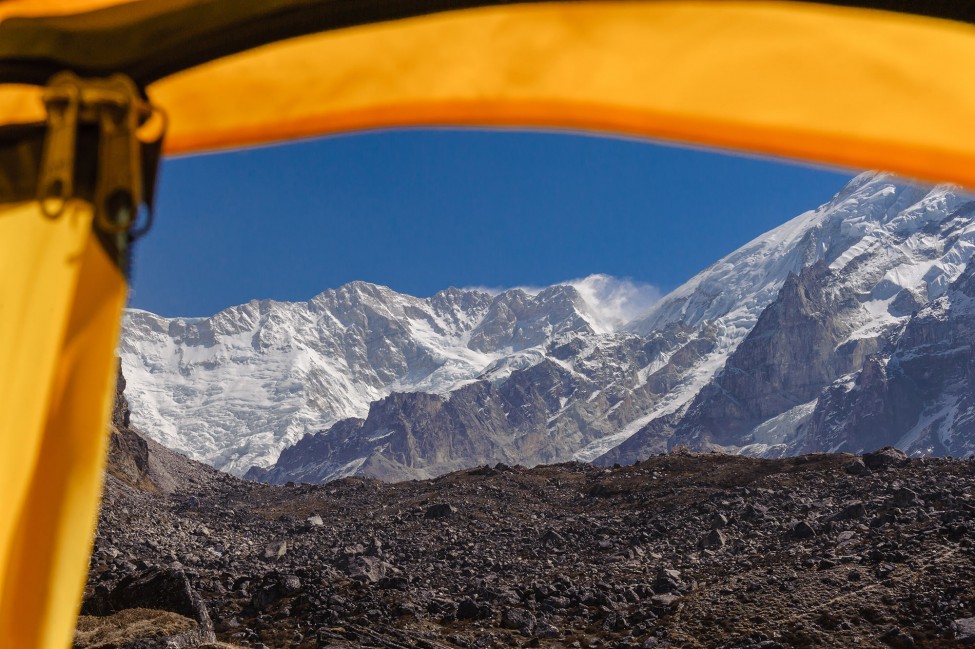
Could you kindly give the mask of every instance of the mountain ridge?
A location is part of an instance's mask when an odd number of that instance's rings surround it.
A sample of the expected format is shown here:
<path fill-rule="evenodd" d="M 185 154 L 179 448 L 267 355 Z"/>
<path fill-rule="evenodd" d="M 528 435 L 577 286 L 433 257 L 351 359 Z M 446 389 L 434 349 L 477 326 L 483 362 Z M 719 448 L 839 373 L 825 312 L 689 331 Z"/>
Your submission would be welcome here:
<path fill-rule="evenodd" d="M 820 394 L 832 382 L 861 370 L 869 357 L 889 348 L 914 311 L 945 294 L 975 251 L 975 203 L 953 187 L 916 185 L 873 171 L 857 177 L 823 206 L 802 214 L 716 262 L 635 318 L 636 309 L 594 307 L 599 295 L 614 297 L 605 275 L 533 291 L 513 289 L 493 295 L 481 290 L 446 289 L 429 298 L 416 298 L 360 281 L 324 292 L 304 303 L 251 302 L 204 319 L 162 319 L 142 311 L 127 314 L 122 356 L 140 426 L 152 436 L 228 471 L 288 480 L 288 471 L 271 466 L 283 449 L 292 447 L 285 464 L 303 479 L 326 480 L 352 473 L 392 478 L 425 477 L 494 460 L 527 464 L 574 459 L 599 460 L 640 457 L 674 443 L 761 455 L 801 448 L 795 434 L 811 418 Z M 371 406 L 396 394 L 413 394 L 413 403 L 448 403 L 462 390 L 490 395 L 471 407 L 497 410 L 499 418 L 429 419 L 430 429 L 397 428 L 389 439 L 380 436 Z M 739 391 L 761 406 L 718 440 L 693 435 L 691 428 L 705 406 L 717 413 L 715 398 Z M 795 352 L 808 361 L 822 356 L 823 370 L 809 375 L 806 388 L 783 400 L 778 395 L 793 373 L 774 362 Z M 795 346 L 785 328 L 804 318 L 808 332 L 830 330 Z M 444 453 L 417 442 L 430 436 L 444 445 L 473 449 L 469 455 Z M 790 316 L 762 326 L 769 337 L 762 343 L 754 329 L 777 308 Z M 303 469 L 294 460 L 296 452 L 313 446 L 331 455 L 309 457 Z M 529 429 L 512 419 L 512 406 L 536 412 Z M 334 431 L 343 444 L 310 441 Z M 731 377 L 768 374 L 765 385 Z M 829 311 L 830 324 L 816 321 L 817 313 Z M 224 409 L 220 418 L 205 414 L 208 408 Z M 396 443 L 412 451 L 392 453 Z M 774 355 L 766 345 L 779 339 Z M 180 424 L 159 425 L 170 416 Z"/>

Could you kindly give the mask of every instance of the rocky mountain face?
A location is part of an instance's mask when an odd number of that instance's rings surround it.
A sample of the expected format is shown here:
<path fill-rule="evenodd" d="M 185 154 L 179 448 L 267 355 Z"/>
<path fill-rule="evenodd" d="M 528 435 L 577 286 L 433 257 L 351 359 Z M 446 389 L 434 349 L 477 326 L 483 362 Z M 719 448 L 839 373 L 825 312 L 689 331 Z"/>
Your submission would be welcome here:
<path fill-rule="evenodd" d="M 914 312 L 888 354 L 872 356 L 859 372 L 832 386 L 823 395 L 806 426 L 802 447 L 854 450 L 881 441 L 892 441 L 909 452 L 920 455 L 969 455 L 975 452 L 975 301 L 975 263 L 970 263 L 962 275 L 951 284 L 947 293 Z"/>
<path fill-rule="evenodd" d="M 130 311 L 126 315 L 120 351 L 137 424 L 163 444 L 234 473 L 273 462 L 280 451 L 307 434 L 345 418 L 365 415 L 370 403 L 395 391 L 445 392 L 476 377 L 489 368 L 496 377 L 530 362 L 540 354 L 531 351 L 565 333 L 593 334 L 601 326 L 577 290 L 569 286 L 555 286 L 532 295 L 518 289 L 494 296 L 478 291 L 445 290 L 428 299 L 418 299 L 361 281 L 322 293 L 306 303 L 252 302 L 203 319 L 163 318 L 147 312 Z"/>
<path fill-rule="evenodd" d="M 815 398 L 824 385 L 862 365 L 864 347 L 873 352 L 872 339 L 860 339 L 844 345 L 855 324 L 859 304 L 852 290 L 844 286 L 834 291 L 836 276 L 822 260 L 787 278 L 776 300 L 764 310 L 754 328 L 730 356 L 722 372 L 695 397 L 678 430 L 675 442 L 696 445 L 704 443 L 734 446 L 744 433 L 770 418 Z"/>
<path fill-rule="evenodd" d="M 531 464 L 597 456 L 636 419 L 666 407 L 674 398 L 673 388 L 688 379 L 700 355 L 717 345 L 714 327 L 688 328 L 678 323 L 647 335 L 613 331 L 602 315 L 579 291 L 592 287 L 554 286 L 532 295 L 517 289 L 495 295 L 450 289 L 425 301 L 357 282 L 303 304 L 252 303 L 204 320 L 165 319 L 143 312 L 128 313 L 121 352 L 137 424 L 163 443 L 233 473 L 257 465 L 252 475 L 278 479 L 329 479 L 356 472 L 388 478 L 425 477 L 488 460 Z M 306 440 L 269 472 L 260 469 L 308 430 L 323 431 L 328 440 Z M 313 447 L 329 455 L 304 454 L 305 468 L 295 465 L 298 450 Z M 429 411 L 431 416 L 403 425 L 396 424 Z M 359 429 L 348 418 L 367 422 Z"/>
<path fill-rule="evenodd" d="M 125 394 L 126 382 L 123 373 L 119 371 L 117 381 L 110 431 L 108 470 L 113 477 L 136 487 L 151 489 L 153 486 L 149 477 L 149 455 L 148 444 L 145 439 L 132 429 L 130 424 L 131 414 Z"/>
<path fill-rule="evenodd" d="M 949 334 L 950 324 L 930 333 L 929 346 L 915 349 L 916 332 L 928 311 L 939 312 L 960 331 L 966 330 L 962 309 L 947 315 L 952 300 L 963 303 L 951 281 L 961 282 L 971 270 L 963 272 L 975 247 L 972 216 L 975 204 L 946 186 L 918 193 L 917 188 L 896 186 L 883 176 L 857 179 L 832 202 L 858 206 L 837 223 L 826 221 L 805 236 L 821 241 L 822 257 L 786 279 L 772 302 L 762 310 L 757 322 L 711 380 L 679 414 L 651 422 L 596 461 L 605 464 L 633 461 L 665 448 L 679 446 L 702 450 L 718 450 L 773 457 L 815 451 L 859 451 L 890 443 L 920 454 L 946 454 L 945 444 L 919 443 L 908 434 L 918 420 L 924 402 L 927 413 L 946 408 L 958 372 L 946 381 L 929 385 L 899 380 L 893 388 L 887 385 L 887 367 L 900 377 L 900 359 L 907 357 L 930 370 L 940 365 L 946 349 L 967 345 Z M 970 434 L 942 419 L 935 437 L 957 437 L 956 449 L 968 449 Z M 839 236 L 823 237 L 822 230 L 838 232 Z M 905 347 L 915 348 L 914 352 L 897 351 Z"/>
<path fill-rule="evenodd" d="M 723 258 L 659 301 L 638 319 L 621 320 L 592 295 L 601 277 L 531 293 L 516 289 L 497 294 L 451 289 L 424 300 L 358 281 L 303 303 L 253 302 L 204 319 L 167 319 L 143 312 L 129 312 L 121 351 L 136 423 L 154 438 L 225 470 L 270 482 L 325 481 L 353 474 L 392 480 L 424 478 L 483 463 L 535 464 L 566 461 L 631 462 L 674 446 L 771 456 L 840 448 L 855 450 L 896 443 L 915 452 L 938 453 L 967 449 L 967 401 L 948 382 L 926 385 L 910 429 L 904 429 L 902 409 L 910 404 L 897 391 L 911 389 L 906 368 L 935 367 L 942 357 L 963 354 L 922 338 L 955 328 L 958 346 L 965 327 L 956 282 L 975 250 L 975 203 L 953 187 L 913 185 L 884 174 L 861 174 L 824 206 L 801 215 Z M 945 314 L 955 325 L 937 324 L 927 311 Z"/>
<path fill-rule="evenodd" d="M 365 419 L 345 419 L 324 432 L 310 435 L 284 451 L 272 469 L 252 469 L 246 477 L 281 484 L 290 481 L 319 482 L 354 474 L 397 480 L 431 477 L 479 463 L 535 464 L 568 461 L 593 446 L 598 454 L 606 439 L 664 399 L 703 352 L 715 344 L 706 331 L 693 334 L 674 327 L 669 333 L 643 338 L 626 334 L 609 338 L 596 345 L 579 337 L 549 344 L 541 361 L 510 373 L 501 381 L 477 380 L 442 396 L 423 393 L 396 393 L 372 403 Z"/>

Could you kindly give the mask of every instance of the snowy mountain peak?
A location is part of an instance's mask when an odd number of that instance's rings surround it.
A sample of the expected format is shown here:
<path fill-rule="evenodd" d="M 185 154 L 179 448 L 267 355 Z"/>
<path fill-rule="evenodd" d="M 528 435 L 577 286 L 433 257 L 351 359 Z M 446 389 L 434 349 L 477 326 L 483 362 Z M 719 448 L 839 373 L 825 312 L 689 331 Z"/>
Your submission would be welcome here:
<path fill-rule="evenodd" d="M 240 473 L 254 465 L 269 465 L 281 450 L 309 432 L 326 428 L 339 419 L 366 415 L 370 403 L 395 391 L 444 393 L 474 379 L 503 358 L 517 353 L 539 358 L 546 344 L 563 335 L 594 335 L 599 317 L 574 286 L 556 285 L 532 294 L 516 288 L 493 295 L 482 291 L 449 288 L 429 298 L 415 298 L 368 282 L 354 282 L 323 292 L 306 302 L 251 301 L 205 318 L 165 318 L 137 309 L 126 313 L 120 351 L 136 424 L 162 443 L 221 468 Z"/>
<path fill-rule="evenodd" d="M 706 321 L 714 321 L 734 339 L 740 340 L 754 325 L 760 313 L 774 298 L 786 277 L 817 261 L 824 260 L 834 269 L 861 276 L 861 290 L 876 290 L 878 297 L 907 288 L 923 291 L 926 296 L 937 295 L 961 271 L 971 253 L 970 217 L 975 208 L 970 198 L 951 185 L 935 186 L 909 183 L 885 173 L 867 172 L 858 176 L 820 208 L 802 214 L 726 256 L 653 305 L 648 316 L 630 324 L 627 329 L 644 334 L 676 321 L 695 327 Z M 948 234 L 952 223 L 958 229 Z"/>
<path fill-rule="evenodd" d="M 815 322 L 816 312 L 782 302 L 783 323 L 807 328 L 839 351 L 821 356 L 806 350 L 821 370 L 795 392 L 795 399 L 811 399 L 820 382 L 855 367 L 899 331 L 918 309 L 946 293 L 975 251 L 975 202 L 953 187 L 909 184 L 885 173 L 860 174 L 823 206 L 804 213 L 729 254 L 662 299 L 653 286 L 596 274 L 550 287 L 491 290 L 447 288 L 428 298 L 418 298 L 365 282 L 353 282 L 301 302 L 251 301 L 206 318 L 163 318 L 137 309 L 127 312 L 120 350 L 135 424 L 160 442 L 223 469 L 242 474 L 253 465 L 266 467 L 300 438 L 352 417 L 361 423 L 336 428 L 350 437 L 340 450 L 337 440 L 321 439 L 319 445 L 338 454 L 307 475 L 336 475 L 366 466 L 392 466 L 390 457 L 376 455 L 386 442 L 366 422 L 371 404 L 394 393 L 428 393 L 453 404 L 439 416 L 435 439 L 446 440 L 453 426 L 492 435 L 490 448 L 526 463 L 571 458 L 594 459 L 649 425 L 658 432 L 676 429 L 694 400 L 722 370 L 773 301 L 799 300 L 800 278 L 816 286 L 816 304 L 833 310 L 826 330 Z M 816 404 L 808 400 L 779 415 L 756 406 L 739 417 L 742 430 L 753 426 L 755 445 L 770 447 L 811 416 Z M 415 430 L 398 432 L 397 476 L 409 469 Z M 735 361 L 758 369 L 761 346 L 752 341 Z M 744 382 L 736 388 L 762 400 L 763 390 Z M 790 336 L 775 332 L 774 339 L 788 349 Z M 425 458 L 430 472 L 448 466 Z M 465 462 L 459 446 L 449 462 Z M 729 429 L 726 440 L 731 447 L 738 433 Z M 719 412 L 697 404 L 696 412 Z"/>

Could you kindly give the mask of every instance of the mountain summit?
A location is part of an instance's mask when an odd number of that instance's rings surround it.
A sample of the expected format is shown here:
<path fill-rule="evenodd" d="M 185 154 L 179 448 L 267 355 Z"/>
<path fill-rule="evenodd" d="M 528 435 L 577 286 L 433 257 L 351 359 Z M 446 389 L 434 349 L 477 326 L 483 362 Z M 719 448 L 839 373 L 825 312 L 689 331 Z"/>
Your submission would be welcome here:
<path fill-rule="evenodd" d="M 486 374 L 495 382 L 544 358 L 546 345 L 565 337 L 609 335 L 627 309 L 647 297 L 648 289 L 597 275 L 569 285 L 556 285 L 536 291 L 514 289 L 497 293 L 449 288 L 423 300 L 364 282 L 354 282 L 299 303 L 253 301 L 205 318 L 166 318 L 133 309 L 126 313 L 120 350 L 136 423 L 155 439 L 194 458 L 235 473 L 274 462 L 281 450 L 307 434 L 349 417 L 364 416 L 374 402 L 395 392 L 447 394 Z"/>
<path fill-rule="evenodd" d="M 764 456 L 832 449 L 843 440 L 845 450 L 902 442 L 918 453 L 964 448 L 970 435 L 941 416 L 938 429 L 876 429 L 889 415 L 882 405 L 873 425 L 851 423 L 865 408 L 846 387 L 868 382 L 894 402 L 917 358 L 950 352 L 926 341 L 938 316 L 955 323 L 966 317 L 963 271 L 975 250 L 975 203 L 953 187 L 910 184 L 883 173 L 860 174 L 825 205 L 799 216 L 723 258 L 648 308 L 654 290 L 599 276 L 537 290 L 446 290 L 424 300 L 358 281 L 298 303 L 255 301 L 202 319 L 164 318 L 139 310 L 127 313 L 121 351 L 134 423 L 160 442 L 225 470 L 271 481 L 321 481 L 355 473 L 389 479 L 429 477 L 467 466 L 498 462 L 530 464 L 568 460 L 631 461 L 677 444 Z M 947 385 L 931 384 L 915 409 L 921 419 L 948 408 Z"/>

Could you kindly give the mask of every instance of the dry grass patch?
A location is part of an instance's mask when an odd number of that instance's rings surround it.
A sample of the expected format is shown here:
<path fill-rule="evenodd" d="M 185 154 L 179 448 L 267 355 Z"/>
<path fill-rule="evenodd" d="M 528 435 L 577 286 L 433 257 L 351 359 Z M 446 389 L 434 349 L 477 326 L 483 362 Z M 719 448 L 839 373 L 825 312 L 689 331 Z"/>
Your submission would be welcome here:
<path fill-rule="evenodd" d="M 81 616 L 78 621 L 73 645 L 74 649 L 109 649 L 140 639 L 158 637 L 169 637 L 191 632 L 199 629 L 199 624 L 195 621 L 172 612 L 139 608 L 125 610 L 109 616 Z"/>

